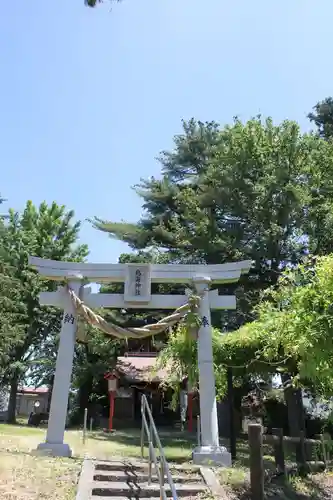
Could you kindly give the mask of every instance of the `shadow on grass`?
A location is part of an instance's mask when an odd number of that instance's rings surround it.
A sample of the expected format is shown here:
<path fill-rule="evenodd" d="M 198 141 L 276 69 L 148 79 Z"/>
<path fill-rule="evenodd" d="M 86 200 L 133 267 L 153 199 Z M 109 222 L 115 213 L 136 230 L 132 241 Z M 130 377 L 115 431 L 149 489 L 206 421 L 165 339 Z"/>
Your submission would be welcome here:
<path fill-rule="evenodd" d="M 166 452 L 167 458 L 169 461 L 181 463 L 190 459 L 192 449 L 195 447 L 195 439 L 190 437 L 184 437 L 168 435 L 164 437 L 160 436 L 161 443 Z M 90 436 L 90 439 L 98 441 L 108 442 L 125 446 L 141 448 L 140 432 L 121 432 L 121 431 L 110 434 L 101 431 L 97 432 Z M 147 448 L 147 439 L 145 439 L 145 448 Z"/>
<path fill-rule="evenodd" d="M 250 464 L 249 453 L 249 447 L 247 441 L 242 440 L 238 440 L 236 450 L 236 459 L 233 463 L 233 466 L 240 468 L 249 468 Z M 275 470 L 274 462 L 273 451 L 272 447 L 264 445 L 263 449 L 265 469 L 271 470 Z M 229 451 L 229 441 L 226 439 L 221 440 L 221 445 L 226 447 Z"/>
<path fill-rule="evenodd" d="M 120 432 L 116 432 L 113 434 L 104 433 L 102 430 L 101 432 L 94 433 L 91 437 L 91 439 L 114 442 L 132 446 L 140 446 L 140 435 L 133 434 Z M 172 436 L 166 437 L 160 437 L 161 442 L 163 447 L 187 448 L 191 449 L 195 444 L 195 440 L 186 437 Z"/>
<path fill-rule="evenodd" d="M 37 450 L 30 451 L 20 450 L 14 450 L 0 449 L 0 458 L 2 454 L 3 455 L 22 456 L 22 455 L 36 458 L 47 459 L 47 460 L 52 459 L 59 461 L 60 460 L 66 461 L 75 462 L 79 464 L 83 461 L 81 457 L 74 456 L 68 457 L 55 457 L 51 455 L 39 453 Z"/>
<path fill-rule="evenodd" d="M 237 466 L 249 468 L 250 464 L 249 455 L 249 449 L 248 442 L 244 440 L 237 440 L 237 452 L 235 464 Z M 263 444 L 263 452 L 265 469 L 269 471 L 275 471 L 274 456 L 274 451 L 271 445 Z M 290 450 L 285 447 L 285 457 L 286 463 L 293 464 L 296 462 L 296 456 L 294 450 Z M 228 439 L 222 444 L 229 449 Z"/>

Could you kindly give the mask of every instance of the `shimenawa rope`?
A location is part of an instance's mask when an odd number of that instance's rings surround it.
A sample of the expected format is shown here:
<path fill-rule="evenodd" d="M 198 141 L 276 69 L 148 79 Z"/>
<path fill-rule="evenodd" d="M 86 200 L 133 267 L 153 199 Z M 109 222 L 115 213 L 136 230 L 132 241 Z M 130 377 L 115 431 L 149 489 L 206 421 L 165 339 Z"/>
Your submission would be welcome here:
<path fill-rule="evenodd" d="M 198 305 L 196 297 L 177 309 L 171 315 L 167 316 L 156 323 L 139 327 L 124 328 L 113 323 L 107 321 L 101 316 L 93 311 L 87 306 L 83 302 L 68 285 L 66 287 L 74 307 L 77 313 L 82 315 L 90 325 L 98 328 L 108 335 L 122 339 L 129 338 L 142 338 L 154 335 L 162 332 L 173 326 L 186 316 L 188 313 L 197 309 Z"/>

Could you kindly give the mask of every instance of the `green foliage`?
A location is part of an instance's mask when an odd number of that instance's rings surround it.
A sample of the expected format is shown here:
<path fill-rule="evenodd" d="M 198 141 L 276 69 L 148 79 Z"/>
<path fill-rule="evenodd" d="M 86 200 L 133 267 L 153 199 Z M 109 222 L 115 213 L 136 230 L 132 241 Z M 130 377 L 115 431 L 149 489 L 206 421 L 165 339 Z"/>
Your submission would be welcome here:
<path fill-rule="evenodd" d="M 319 136 L 327 140 L 333 137 L 333 101 L 332 97 L 329 97 L 317 103 L 314 107 L 312 112 L 308 114 L 308 119 L 316 125 L 318 132 Z"/>
<path fill-rule="evenodd" d="M 226 322 L 229 329 L 236 329 L 245 322 L 254 319 L 253 307 L 258 300 L 261 290 L 276 283 L 283 268 L 297 264 L 309 252 L 322 255 L 330 251 L 333 234 L 333 145 L 314 135 L 301 133 L 296 122 L 286 121 L 276 126 L 271 119 L 265 121 L 258 117 L 244 124 L 236 119 L 232 125 L 221 128 L 214 122 L 203 123 L 193 120 L 183 123 L 183 134 L 174 137 L 174 150 L 162 152 L 159 158 L 162 168 L 162 178 L 144 180 L 135 188 L 143 202 L 144 216 L 135 224 L 94 220 L 94 226 L 127 243 L 134 249 L 145 249 L 153 246 L 164 250 L 170 262 L 215 264 L 242 259 L 250 259 L 254 262 L 249 277 L 243 278 L 233 291 L 237 292 L 237 312 L 227 314 L 213 313 L 212 323 L 220 329 Z M 220 294 L 227 290 L 220 286 Z"/>
<path fill-rule="evenodd" d="M 157 367 L 166 369 L 168 372 L 168 376 L 164 383 L 173 389 L 177 396 L 179 388 L 179 383 L 183 380 L 188 377 L 189 382 L 192 387 L 198 387 L 197 343 L 195 338 L 188 335 L 188 330 L 186 324 L 181 324 L 174 332 L 170 334 L 168 341 L 166 345 L 161 352 L 158 359 Z M 213 329 L 213 339 L 214 367 L 216 382 L 217 397 L 220 399 L 225 393 L 226 389 L 226 372 L 225 367 L 217 362 L 216 355 L 218 351 L 221 335 L 217 329 Z"/>
<path fill-rule="evenodd" d="M 213 335 L 213 352 L 218 392 L 222 394 L 225 387 L 225 368 L 232 365 L 235 376 L 247 373 L 254 375 L 263 375 L 285 372 L 292 374 L 294 384 L 304 384 L 313 388 L 319 396 L 329 397 L 333 395 L 333 378 L 331 369 L 333 361 L 333 255 L 317 258 L 315 263 L 311 260 L 292 270 L 286 270 L 279 280 L 278 285 L 270 289 L 263 295 L 262 300 L 255 310 L 259 319 L 242 327 L 237 331 L 223 334 L 215 329 Z M 169 369 L 175 379 L 180 380 L 188 373 L 193 380 L 197 381 L 196 362 L 196 342 L 187 338 L 182 326 L 171 337 L 160 359 L 161 364 Z"/>
<path fill-rule="evenodd" d="M 121 223 L 100 223 L 98 227 L 138 247 L 153 244 L 181 254 L 182 259 L 185 254 L 192 259 L 213 263 L 241 257 L 255 247 L 259 253 L 258 245 L 267 249 L 273 239 L 284 234 L 282 230 L 288 221 L 288 214 L 297 204 L 298 213 L 304 200 L 302 195 L 294 185 L 303 163 L 304 141 L 295 122 L 286 122 L 275 128 L 270 120 L 263 124 L 258 118 L 244 125 L 238 121 L 232 126 L 220 130 L 215 122 L 204 124 L 193 120 L 184 124 L 184 134 L 175 138 L 175 151 L 163 152 L 160 157 L 163 177 L 159 180 L 152 178 L 135 187 L 143 201 L 146 214 L 137 225 Z M 287 157 L 293 162 L 287 169 L 284 164 Z M 276 227 L 273 235 L 269 232 L 273 223 Z M 247 241 L 254 234 L 254 240 Z"/>
<path fill-rule="evenodd" d="M 92 8 L 96 7 L 99 3 L 102 3 L 102 0 L 85 0 L 85 5 Z"/>
<path fill-rule="evenodd" d="M 315 367 L 324 364 L 328 354 L 321 355 L 319 346 L 312 358 L 314 341 L 306 326 L 306 318 L 314 330 L 325 319 L 313 319 L 310 307 L 298 314 L 298 299 L 303 304 L 298 286 L 286 288 L 279 280 L 281 273 L 300 264 L 307 254 L 324 255 L 330 252 L 333 233 L 333 143 L 327 140 L 328 128 L 321 134 L 302 134 L 296 122 L 287 121 L 275 126 L 271 119 L 265 120 L 258 117 L 243 123 L 236 119 L 233 124 L 223 127 L 214 122 L 203 123 L 195 120 L 183 123 L 183 133 L 175 137 L 173 150 L 162 152 L 159 158 L 162 169 L 161 177 L 141 181 L 136 190 L 143 203 L 143 217 L 136 223 L 93 220 L 96 227 L 127 243 L 134 249 L 143 251 L 151 246 L 162 249 L 170 262 L 215 264 L 249 258 L 253 263 L 249 276 L 243 277 L 237 285 L 219 288 L 220 293 L 236 293 L 238 310 L 226 313 L 212 312 L 212 323 L 220 330 L 235 331 L 221 335 L 214 333 L 214 356 L 218 390 L 221 394 L 225 385 L 225 367 L 233 366 L 236 379 L 251 374 L 270 375 L 278 372 L 321 393 L 330 393 L 327 371 Z M 181 328 L 171 339 L 162 357 L 171 360 L 170 380 L 179 380 L 197 364 L 194 347 Z M 279 299 L 272 291 L 277 282 L 280 295 L 284 292 L 293 296 L 295 310 L 288 309 L 285 302 L 282 308 L 275 305 Z M 265 300 L 260 298 L 262 291 L 269 288 L 271 296 Z"/>
<path fill-rule="evenodd" d="M 80 326 L 84 328 L 85 332 L 88 336 L 89 341 L 83 344 L 77 343 L 76 345 L 72 379 L 72 387 L 75 392 L 74 400 L 71 404 L 71 412 L 70 419 L 72 424 L 75 425 L 82 422 L 83 413 L 85 408 L 92 409 L 93 405 L 105 402 L 107 398 L 107 384 L 103 376 L 114 368 L 118 356 L 123 355 L 126 349 L 126 342 L 108 336 L 87 324 L 85 324 Z"/>
<path fill-rule="evenodd" d="M 37 208 L 29 201 L 21 214 L 10 209 L 8 219 L 3 226 L 3 234 L 1 240 L 4 258 L 3 263 L 3 273 L 0 277 L 3 287 L 6 280 L 15 280 L 15 291 L 11 303 L 7 302 L 7 316 L 12 330 L 15 334 L 15 342 L 9 343 L 2 352 L 6 361 L 2 366 L 2 383 L 12 382 L 14 377 L 16 383 L 26 375 L 30 375 L 38 379 L 40 383 L 47 383 L 48 375 L 53 370 L 57 343 L 56 335 L 59 329 L 61 311 L 48 307 L 39 307 L 39 292 L 43 290 L 51 291 L 55 289 L 56 283 L 41 280 L 38 274 L 28 266 L 28 256 L 33 255 L 50 259 L 79 261 L 85 258 L 88 253 L 86 245 L 76 245 L 80 224 L 73 222 L 74 213 L 55 203 L 48 205 L 44 202 Z"/>
<path fill-rule="evenodd" d="M 90 335 L 88 344 L 78 344 L 76 347 L 76 355 L 73 374 L 73 387 L 80 388 L 80 386 L 88 381 L 91 383 L 91 396 L 96 390 L 96 388 L 105 374 L 113 369 L 117 360 L 117 356 L 123 354 L 125 346 L 123 342 L 105 335 L 101 332 L 94 330 L 93 334 Z"/>
<path fill-rule="evenodd" d="M 267 298 L 259 307 L 260 328 L 264 329 L 270 320 L 273 327 L 267 338 L 264 354 L 267 358 L 274 356 L 283 345 L 284 356 L 288 356 L 296 362 L 295 373 L 297 379 L 310 381 L 316 389 L 317 394 L 332 395 L 333 389 L 331 369 L 333 355 L 333 255 L 328 256 L 312 259 L 301 265 L 295 270 L 290 270 L 283 275 L 276 290 L 272 290 Z"/>
<path fill-rule="evenodd" d="M 99 4 L 103 2 L 103 0 L 84 0 L 85 5 L 91 8 L 95 8 Z M 115 1 L 119 2 L 122 0 L 112 0 L 110 1 Z"/>
<path fill-rule="evenodd" d="M 5 368 L 9 362 L 10 358 L 10 353 L 14 348 L 22 343 L 22 339 L 21 335 L 23 331 L 21 321 L 24 317 L 24 308 L 20 302 L 19 291 L 20 282 L 14 276 L 15 269 L 9 265 L 10 255 L 6 247 L 7 235 L 7 229 L 2 218 L 0 218 L 0 313 L 0 379 L 3 378 Z"/>

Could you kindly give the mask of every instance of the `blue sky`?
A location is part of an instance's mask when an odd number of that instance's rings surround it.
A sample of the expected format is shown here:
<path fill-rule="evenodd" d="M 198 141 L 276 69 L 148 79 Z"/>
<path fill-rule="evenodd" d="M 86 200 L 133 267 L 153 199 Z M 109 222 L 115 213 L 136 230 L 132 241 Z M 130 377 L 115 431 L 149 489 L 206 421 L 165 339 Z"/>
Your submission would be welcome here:
<path fill-rule="evenodd" d="M 21 210 L 28 198 L 35 203 L 55 200 L 75 210 L 77 218 L 82 220 L 95 215 L 106 219 L 135 221 L 140 217 L 141 203 L 131 188 L 140 178 L 159 174 L 160 168 L 155 159 L 160 150 L 172 147 L 172 137 L 181 130 L 181 119 L 195 118 L 229 123 L 236 114 L 244 120 L 256 114 L 271 115 L 277 121 L 287 118 L 298 120 L 305 131 L 309 126 L 306 115 L 317 101 L 333 94 L 332 39 L 333 0 L 281 0 L 277 1 L 259 0 L 125 0 L 111 9 L 108 0 L 96 9 L 85 8 L 83 0 L 12 0 L 1 5 L 0 28 L 0 129 L 1 192 L 9 201 L 5 204 Z M 90 245 L 92 261 L 115 262 L 125 246 L 92 229 L 88 223 L 84 223 L 80 239 Z"/>

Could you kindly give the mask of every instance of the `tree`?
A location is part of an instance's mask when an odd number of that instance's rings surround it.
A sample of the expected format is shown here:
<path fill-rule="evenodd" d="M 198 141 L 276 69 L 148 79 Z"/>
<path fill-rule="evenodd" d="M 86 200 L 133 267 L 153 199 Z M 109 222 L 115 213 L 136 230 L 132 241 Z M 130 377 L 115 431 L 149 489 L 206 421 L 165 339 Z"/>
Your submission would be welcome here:
<path fill-rule="evenodd" d="M 218 393 L 220 397 L 224 395 L 226 386 L 226 369 L 231 366 L 236 377 L 246 374 L 263 377 L 279 373 L 283 376 L 285 399 L 289 410 L 289 425 L 292 436 L 304 427 L 300 388 L 305 388 L 317 396 L 326 400 L 333 396 L 333 380 L 331 367 L 333 359 L 333 254 L 313 260 L 308 260 L 294 269 L 285 270 L 276 286 L 269 289 L 262 295 L 262 300 L 256 307 L 257 319 L 241 327 L 238 331 L 221 335 L 220 331 L 214 330 L 213 340 L 214 362 Z M 167 382 L 172 385 L 188 372 L 195 383 L 198 379 L 196 360 L 196 342 L 188 338 L 182 325 L 171 337 L 166 348 L 161 354 L 160 365 L 171 372 Z"/>
<path fill-rule="evenodd" d="M 94 8 L 99 4 L 103 2 L 103 0 L 84 0 L 85 5 L 91 8 Z M 116 1 L 118 2 L 122 0 L 110 0 L 112 1 Z"/>
<path fill-rule="evenodd" d="M 221 128 L 214 122 L 204 123 L 192 120 L 183 124 L 183 133 L 174 138 L 174 150 L 162 152 L 159 158 L 162 168 L 162 178 L 143 180 L 135 189 L 143 201 L 144 216 L 136 223 L 108 222 L 95 217 L 94 226 L 127 243 L 134 249 L 145 249 L 152 245 L 164 250 L 168 254 L 170 261 L 214 264 L 241 259 L 252 259 L 253 265 L 249 277 L 244 278 L 235 289 L 238 307 L 236 313 L 225 314 L 215 313 L 212 317 L 213 324 L 221 330 L 227 322 L 229 330 L 234 330 L 256 317 L 255 305 L 258 301 L 262 290 L 275 285 L 284 270 L 297 265 L 308 252 L 322 256 L 331 251 L 333 238 L 333 145 L 314 134 L 302 134 L 296 122 L 286 121 L 276 126 L 271 119 L 263 120 L 259 117 L 242 124 L 237 118 L 232 125 Z M 250 352 L 245 350 L 244 355 L 252 359 Z"/>
<path fill-rule="evenodd" d="M 14 270 L 9 264 L 9 253 L 5 243 L 7 235 L 7 229 L 4 223 L 5 217 L 1 216 L 0 219 L 0 378 L 9 360 L 8 354 L 12 348 L 20 343 L 20 336 L 22 329 L 17 326 L 24 312 L 20 306 L 18 291 L 19 285 L 19 281 L 14 278 Z M 0 197 L 0 204 L 4 201 Z"/>
<path fill-rule="evenodd" d="M 96 7 L 99 3 L 102 3 L 102 0 L 85 0 L 85 5 L 92 8 Z"/>
<path fill-rule="evenodd" d="M 162 152 L 159 159 L 162 166 L 162 178 L 143 180 L 135 189 L 143 201 L 144 215 L 137 224 L 110 222 L 95 218 L 93 222 L 96 227 L 128 243 L 135 249 L 145 249 L 151 245 L 166 250 L 170 261 L 214 264 L 245 258 L 253 259 L 254 264 L 245 286 L 243 281 L 238 289 L 239 308 L 231 323 L 236 327 L 251 317 L 251 310 L 260 290 L 275 283 L 283 269 L 300 261 L 308 251 L 322 255 L 330 249 L 333 236 L 333 193 L 332 189 L 333 175 L 333 150 L 331 145 L 317 137 L 310 135 L 302 135 L 296 123 L 287 121 L 275 127 L 270 119 L 263 122 L 259 117 L 243 124 L 238 120 L 222 129 L 214 122 L 203 123 L 192 120 L 184 124 L 184 133 L 175 137 L 175 149 L 170 152 Z M 222 326 L 218 315 L 216 325 Z"/>
<path fill-rule="evenodd" d="M 11 209 L 2 240 L 3 248 L 6 253 L 6 264 L 10 270 L 9 278 L 16 280 L 17 285 L 15 299 L 15 307 L 8 305 L 9 324 L 17 336 L 15 341 L 5 349 L 6 364 L 2 366 L 2 382 L 10 384 L 10 394 L 8 416 L 9 421 L 15 421 L 16 396 L 18 385 L 26 375 L 34 375 L 30 372 L 39 362 L 38 356 L 45 357 L 45 347 L 51 342 L 56 343 L 56 334 L 59 330 L 60 322 L 60 313 L 52 308 L 42 308 L 39 304 L 39 292 L 43 290 L 52 291 L 56 286 L 55 282 L 42 281 L 37 273 L 28 267 L 28 256 L 33 255 L 45 258 L 59 260 L 80 261 L 88 255 L 87 245 L 76 245 L 81 224 L 73 221 L 74 211 L 66 211 L 65 206 L 60 206 L 53 202 L 50 206 L 43 202 L 37 209 L 29 200 L 22 215 Z M 12 319 L 18 309 L 19 317 Z"/>
<path fill-rule="evenodd" d="M 85 343 L 77 343 L 73 371 L 72 386 L 77 392 L 71 414 L 71 424 L 77 424 L 81 422 L 85 407 L 88 408 L 89 414 L 93 415 L 95 406 L 101 403 L 103 406 L 108 404 L 107 395 L 107 383 L 104 379 L 105 374 L 113 369 L 116 363 L 118 356 L 124 354 L 126 347 L 126 342 L 118 339 L 114 339 L 95 329 L 85 324 L 85 330 L 88 335 L 89 341 Z"/>
<path fill-rule="evenodd" d="M 319 136 L 327 140 L 333 138 L 333 101 L 332 97 L 329 97 L 319 102 L 314 106 L 313 111 L 308 114 L 308 119 L 316 125 Z"/>

